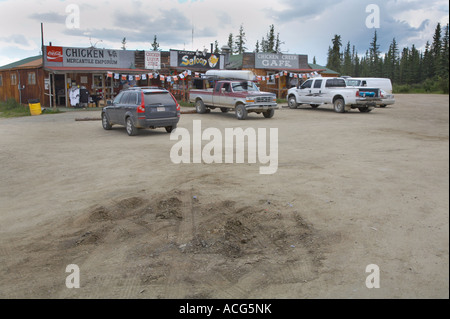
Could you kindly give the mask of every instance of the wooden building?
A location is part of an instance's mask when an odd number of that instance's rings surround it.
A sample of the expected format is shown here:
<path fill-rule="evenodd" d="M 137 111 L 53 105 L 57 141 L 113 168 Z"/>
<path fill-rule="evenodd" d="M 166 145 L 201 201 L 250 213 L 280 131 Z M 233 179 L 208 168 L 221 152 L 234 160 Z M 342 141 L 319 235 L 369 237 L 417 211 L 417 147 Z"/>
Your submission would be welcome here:
<path fill-rule="evenodd" d="M 26 105 L 30 99 L 39 99 L 42 105 L 47 107 L 56 106 L 70 107 L 69 92 L 71 88 L 83 88 L 89 91 L 90 97 L 101 97 L 99 106 L 105 105 L 107 100 L 112 99 L 123 89 L 129 86 L 152 86 L 163 87 L 171 91 L 177 99 L 187 100 L 189 90 L 195 80 L 195 72 L 204 73 L 211 68 L 212 60 L 215 67 L 223 67 L 223 57 L 207 53 L 202 53 L 197 57 L 198 52 L 180 51 L 173 50 L 165 52 L 113 50 L 90 48 L 78 48 L 45 46 L 44 51 L 44 57 L 38 56 L 26 59 L 0 67 L 0 100 L 6 100 L 12 98 Z M 153 65 L 147 63 L 149 55 L 157 56 L 157 64 Z M 186 71 L 192 72 L 192 76 L 187 76 Z"/>
<path fill-rule="evenodd" d="M 339 77 L 340 75 L 339 73 L 335 71 L 320 65 L 316 64 L 309 63 L 309 66 L 313 69 L 321 69 L 320 75 L 323 77 Z"/>
<path fill-rule="evenodd" d="M 21 60 L 4 66 L 0 68 L 0 100 L 5 101 L 10 98 L 12 98 L 21 103 L 28 103 L 28 100 L 35 99 L 39 99 L 43 101 L 47 98 L 44 93 L 45 83 L 45 72 L 42 67 L 42 56 L 39 55 Z"/>
<path fill-rule="evenodd" d="M 232 55 L 226 49 L 220 54 L 175 50 L 165 51 L 143 51 L 111 50 L 105 49 L 44 46 L 44 56 L 32 57 L 0 67 L 0 100 L 11 98 L 26 105 L 30 99 L 39 99 L 43 106 L 61 106 L 70 107 L 69 89 L 79 87 L 88 90 L 92 99 L 100 97 L 99 106 L 105 105 L 107 100 L 112 99 L 124 88 L 131 86 L 154 86 L 163 87 L 171 91 L 177 99 L 185 101 L 189 99 L 189 89 L 205 85 L 205 81 L 201 81 L 199 75 L 211 69 L 250 70 L 260 79 L 259 84 L 262 91 L 273 92 L 280 98 L 285 98 L 288 90 L 308 76 L 319 74 L 323 76 L 338 76 L 338 73 L 316 64 L 308 64 L 308 55 L 260 53 L 245 53 L 238 55 Z"/>
<path fill-rule="evenodd" d="M 293 55 L 262 53 L 245 53 L 238 55 L 229 55 L 226 69 L 237 70 L 250 70 L 258 77 L 266 79 L 259 82 L 260 90 L 275 93 L 278 98 L 285 98 L 287 94 L 288 89 L 298 84 L 298 80 L 302 80 L 296 75 L 309 75 L 315 72 L 319 74 L 325 70 L 325 67 L 316 66 L 312 67 L 308 62 L 308 55 Z M 295 73 L 296 77 L 290 76 Z"/>

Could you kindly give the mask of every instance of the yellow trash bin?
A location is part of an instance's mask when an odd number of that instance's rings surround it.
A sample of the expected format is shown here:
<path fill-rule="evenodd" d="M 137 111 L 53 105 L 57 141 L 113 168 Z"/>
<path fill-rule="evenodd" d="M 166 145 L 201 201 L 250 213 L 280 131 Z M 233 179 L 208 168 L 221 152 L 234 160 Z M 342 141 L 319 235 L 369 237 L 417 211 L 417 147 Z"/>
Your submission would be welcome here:
<path fill-rule="evenodd" d="M 37 99 L 32 99 L 34 100 L 29 100 L 29 106 L 31 115 L 40 115 L 42 112 L 40 101 Z"/>

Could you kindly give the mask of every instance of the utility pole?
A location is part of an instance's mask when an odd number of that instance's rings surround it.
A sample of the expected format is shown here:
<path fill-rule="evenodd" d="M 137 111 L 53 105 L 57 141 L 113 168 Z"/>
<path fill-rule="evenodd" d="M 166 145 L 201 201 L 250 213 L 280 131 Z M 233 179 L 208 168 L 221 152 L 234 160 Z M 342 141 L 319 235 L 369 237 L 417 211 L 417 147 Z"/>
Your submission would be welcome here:
<path fill-rule="evenodd" d="M 44 62 L 44 38 L 43 23 L 41 23 L 41 46 L 42 58 Z"/>

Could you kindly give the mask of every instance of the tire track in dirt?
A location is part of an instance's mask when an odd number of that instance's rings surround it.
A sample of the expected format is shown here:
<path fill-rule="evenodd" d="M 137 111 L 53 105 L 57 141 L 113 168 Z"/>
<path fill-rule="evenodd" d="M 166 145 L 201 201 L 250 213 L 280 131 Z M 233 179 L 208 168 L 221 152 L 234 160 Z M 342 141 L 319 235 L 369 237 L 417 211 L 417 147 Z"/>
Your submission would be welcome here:
<path fill-rule="evenodd" d="M 196 229 L 195 222 L 196 207 L 195 205 L 196 197 L 195 199 L 192 188 L 190 191 L 178 192 L 181 197 L 180 205 L 181 217 L 177 227 L 175 238 L 173 239 L 177 247 L 181 249 L 194 239 Z M 177 299 L 185 297 L 184 280 L 187 272 L 188 274 L 192 266 L 188 259 L 187 261 L 180 261 L 179 258 L 169 259 L 169 264 L 168 266 L 169 270 L 164 289 L 164 298 L 173 298 Z"/>

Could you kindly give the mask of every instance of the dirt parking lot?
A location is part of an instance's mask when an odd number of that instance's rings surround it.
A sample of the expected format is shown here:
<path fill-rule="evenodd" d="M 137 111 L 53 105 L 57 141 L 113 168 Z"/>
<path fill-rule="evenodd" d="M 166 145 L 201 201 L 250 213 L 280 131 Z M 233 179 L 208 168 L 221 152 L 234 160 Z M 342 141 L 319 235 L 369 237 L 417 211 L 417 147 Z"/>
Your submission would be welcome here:
<path fill-rule="evenodd" d="M 330 108 L 280 109 L 271 120 L 252 113 L 247 121 L 238 121 L 233 114 L 183 114 L 179 127 L 192 130 L 194 120 L 202 120 L 202 128 L 217 128 L 223 132 L 227 127 L 278 128 L 279 171 L 272 175 L 259 175 L 260 164 L 173 164 L 169 154 L 175 143 L 164 130 L 144 131 L 137 137 L 129 137 L 123 128 L 116 127 L 111 131 L 102 130 L 101 121 L 74 121 L 79 118 L 100 116 L 99 112 L 77 112 L 0 120 L 0 298 L 326 298 L 449 298 L 449 97 L 439 95 L 397 95 L 397 104 L 365 115 L 357 111 L 339 115 Z M 80 289 L 66 288 L 66 265 L 76 264 L 80 270 Z M 368 289 L 366 266 L 376 264 L 380 271 L 380 288 Z"/>

